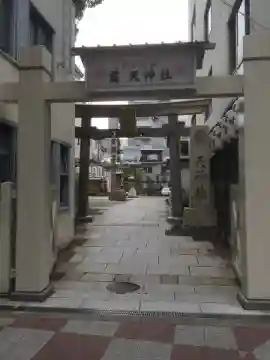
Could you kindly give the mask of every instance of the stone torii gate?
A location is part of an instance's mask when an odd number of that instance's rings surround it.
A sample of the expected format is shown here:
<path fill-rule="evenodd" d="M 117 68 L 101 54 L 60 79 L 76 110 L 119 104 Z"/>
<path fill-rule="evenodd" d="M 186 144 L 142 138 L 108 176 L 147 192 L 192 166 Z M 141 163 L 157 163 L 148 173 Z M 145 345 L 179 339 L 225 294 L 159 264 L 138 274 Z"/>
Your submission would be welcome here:
<path fill-rule="evenodd" d="M 189 128 L 185 128 L 183 123 L 178 123 L 178 115 L 184 114 L 189 115 L 199 114 L 205 112 L 210 103 L 209 100 L 195 100 L 197 101 L 168 102 L 118 106 L 114 105 L 109 106 L 91 105 L 83 105 L 77 104 L 75 113 L 77 118 L 82 118 L 82 127 L 75 127 L 75 137 L 81 139 L 80 166 L 78 204 L 78 216 L 81 218 L 87 218 L 88 214 L 88 197 L 87 193 L 88 181 L 89 155 L 90 147 L 89 139 L 98 139 L 111 138 L 115 136 L 118 138 L 141 137 L 167 137 L 170 151 L 171 165 L 172 199 L 172 217 L 179 219 L 182 215 L 181 171 L 179 161 L 179 146 L 180 136 L 189 136 Z M 169 123 L 160 128 L 150 128 L 144 127 L 136 128 L 136 117 L 157 116 L 163 116 L 168 114 Z M 111 129 L 101 130 L 90 126 L 90 119 L 93 117 L 97 118 L 100 117 L 118 117 L 120 120 L 121 129 Z"/>
<path fill-rule="evenodd" d="M 16 241 L 16 273 L 14 298 L 44 300 L 51 292 L 50 274 L 52 261 L 50 212 L 51 214 L 49 167 L 50 141 L 50 116 L 49 105 L 53 103 L 125 100 L 138 99 L 197 99 L 245 97 L 244 145 L 241 149 L 240 170 L 240 189 L 239 252 L 241 294 L 240 298 L 244 306 L 251 308 L 270 308 L 270 282 L 269 278 L 270 266 L 269 218 L 270 210 L 269 194 L 270 172 L 268 164 L 270 123 L 268 119 L 270 98 L 269 86 L 270 80 L 270 33 L 266 31 L 246 36 L 244 40 L 244 75 L 217 77 L 196 77 L 194 68 L 193 76 L 177 83 L 168 82 L 166 86 L 159 86 L 154 83 L 133 88 L 103 87 L 94 79 L 90 71 L 86 82 L 53 82 L 51 74 L 51 58 L 44 48 L 35 47 L 23 52 L 20 61 L 20 71 L 19 82 L 0 84 L 0 102 L 17 103 L 19 119 L 18 135 L 17 218 Z M 185 54 L 191 51 L 194 63 L 196 58 L 202 62 L 204 50 L 210 44 L 195 44 L 160 45 L 150 46 L 156 57 L 160 54 L 165 57 L 178 61 L 183 57 L 187 61 Z M 141 46 L 139 49 L 142 55 L 147 53 L 149 46 Z M 101 54 L 106 60 L 108 49 L 100 48 Z M 88 49 L 82 49 L 85 57 Z M 125 51 L 128 55 L 130 49 L 125 47 Z M 139 48 L 134 47 L 133 55 Z"/>

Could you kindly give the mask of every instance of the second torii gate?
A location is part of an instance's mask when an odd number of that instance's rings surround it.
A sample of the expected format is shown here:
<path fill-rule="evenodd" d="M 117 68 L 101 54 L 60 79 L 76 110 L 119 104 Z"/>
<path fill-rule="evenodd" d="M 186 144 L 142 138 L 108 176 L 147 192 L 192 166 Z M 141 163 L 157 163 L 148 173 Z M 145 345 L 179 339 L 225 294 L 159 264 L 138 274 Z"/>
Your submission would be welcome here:
<path fill-rule="evenodd" d="M 169 102 L 116 106 L 84 105 L 76 104 L 76 118 L 82 117 L 82 126 L 75 129 L 75 136 L 81 139 L 80 166 L 78 202 L 78 217 L 85 218 L 88 214 L 88 179 L 89 157 L 89 139 L 96 139 L 111 138 L 115 136 L 119 138 L 140 137 L 167 137 L 170 151 L 170 167 L 172 191 L 172 217 L 179 219 L 182 215 L 183 206 L 182 208 L 181 171 L 179 161 L 179 146 L 180 136 L 189 136 L 189 128 L 185 128 L 183 123 L 178 123 L 178 115 L 184 114 L 191 115 L 197 114 L 205 112 L 210 103 L 210 100 L 198 100 L 194 101 L 189 101 Z M 168 115 L 169 123 L 160 128 L 136 128 L 136 117 L 140 117 L 151 116 L 157 116 Z M 117 117 L 120 119 L 121 129 L 113 129 L 101 130 L 90 126 L 90 119 L 93 117 Z"/>

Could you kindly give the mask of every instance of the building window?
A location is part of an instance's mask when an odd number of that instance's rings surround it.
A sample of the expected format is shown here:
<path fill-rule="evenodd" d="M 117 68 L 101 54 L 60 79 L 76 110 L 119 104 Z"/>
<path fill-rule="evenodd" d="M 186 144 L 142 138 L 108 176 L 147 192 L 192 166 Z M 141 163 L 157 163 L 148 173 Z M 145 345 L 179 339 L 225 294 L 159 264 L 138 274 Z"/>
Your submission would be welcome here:
<path fill-rule="evenodd" d="M 194 114 L 191 119 L 191 126 L 196 126 L 196 115 Z"/>
<path fill-rule="evenodd" d="M 0 0 L 0 49 L 9 54 L 12 55 L 13 51 L 13 1 L 11 0 Z"/>
<path fill-rule="evenodd" d="M 191 42 L 195 41 L 195 37 L 196 23 L 196 5 L 194 5 L 193 16 L 192 14 L 191 30 Z"/>
<path fill-rule="evenodd" d="M 229 32 L 229 59 L 230 73 L 232 73 L 241 65 L 243 57 L 243 37 L 250 33 L 250 0 L 241 0 L 237 1 L 235 7 L 234 7 L 228 24 Z"/>
<path fill-rule="evenodd" d="M 16 144 L 15 146 L 16 138 L 16 132 L 13 127 L 6 124 L 1 123 L 0 126 L 0 182 L 4 182 L 9 181 L 15 182 L 16 176 Z"/>
<path fill-rule="evenodd" d="M 62 144 L 60 144 L 60 206 L 64 207 L 68 207 L 69 205 L 69 159 L 70 149 L 69 147 Z"/>
<path fill-rule="evenodd" d="M 53 52 L 53 44 L 54 30 L 33 5 L 31 5 L 30 12 L 30 41 L 31 45 L 44 45 L 48 51 L 52 54 Z"/>
<path fill-rule="evenodd" d="M 204 18 L 204 22 L 205 40 L 208 41 L 209 41 L 209 37 L 212 27 L 212 1 L 210 0 L 208 0 L 206 7 Z"/>

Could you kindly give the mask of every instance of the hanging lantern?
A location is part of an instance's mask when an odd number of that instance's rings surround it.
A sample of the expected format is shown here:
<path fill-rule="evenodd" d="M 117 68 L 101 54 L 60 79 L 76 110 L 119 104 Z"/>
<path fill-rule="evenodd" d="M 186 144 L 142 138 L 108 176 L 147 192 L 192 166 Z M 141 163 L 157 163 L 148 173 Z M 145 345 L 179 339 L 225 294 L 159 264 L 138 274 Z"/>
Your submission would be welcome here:
<path fill-rule="evenodd" d="M 222 134 L 222 129 L 220 124 L 218 123 L 214 131 L 215 139 L 214 138 L 215 144 L 215 149 L 221 149 L 223 147 Z"/>
<path fill-rule="evenodd" d="M 224 140 L 224 141 L 228 142 L 232 141 L 230 140 L 237 137 L 236 114 L 233 110 L 229 110 L 225 115 L 224 118 L 224 122 L 227 130 L 226 133 Z"/>

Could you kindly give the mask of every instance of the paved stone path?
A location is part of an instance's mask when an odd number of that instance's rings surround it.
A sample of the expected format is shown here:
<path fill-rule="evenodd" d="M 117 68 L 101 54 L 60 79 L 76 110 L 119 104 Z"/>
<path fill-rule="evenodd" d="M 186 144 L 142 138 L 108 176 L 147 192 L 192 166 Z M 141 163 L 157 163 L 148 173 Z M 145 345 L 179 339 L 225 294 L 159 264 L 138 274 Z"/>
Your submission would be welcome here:
<path fill-rule="evenodd" d="M 62 253 L 53 277 L 55 291 L 53 295 L 43 303 L 28 303 L 12 302 L 0 298 L 0 306 L 11 305 L 15 307 L 33 307 L 89 310 L 136 311 L 177 312 L 187 314 L 218 315 L 265 315 L 261 312 L 245 311 L 236 300 L 237 289 L 233 272 L 228 261 L 217 254 L 211 243 L 206 241 L 194 241 L 191 237 L 171 236 L 165 236 L 166 222 L 166 210 L 163 197 L 142 197 L 122 203 L 109 202 L 106 198 L 91 198 L 91 204 L 94 209 L 98 208 L 104 210 L 104 214 L 95 216 L 95 221 L 79 231 L 71 247 Z M 124 294 L 115 294 L 107 290 L 107 286 L 115 281 L 131 281 L 141 286 L 137 292 Z"/>
<path fill-rule="evenodd" d="M 0 316 L 0 360 L 90 360 L 209 360 L 270 360 L 270 324 L 253 325 L 204 321 L 199 323 L 181 320 L 172 322 L 167 319 L 127 318 L 102 318 L 59 316 L 31 315 L 27 314 L 16 316 L 11 314 Z"/>
<path fill-rule="evenodd" d="M 166 222 L 166 212 L 164 198 L 158 197 L 142 197 L 122 203 L 109 203 L 106 198 L 91 198 L 91 207 L 106 209 L 102 215 L 96 216 L 93 224 L 87 226 L 86 231 L 77 235 L 77 244 L 64 260 L 60 262 L 55 275 L 58 280 L 55 284 L 56 292 L 54 296 L 53 304 L 60 298 L 72 297 L 75 305 L 79 302 L 81 308 L 124 310 L 133 310 L 180 311 L 197 313 L 212 308 L 212 303 L 218 304 L 228 304 L 241 310 L 236 300 L 237 289 L 234 280 L 234 275 L 226 260 L 215 254 L 211 242 L 194 242 L 192 238 L 186 237 L 171 237 L 165 236 Z M 114 280 L 134 282 L 141 286 L 137 292 L 123 295 L 113 294 L 106 290 L 106 286 Z"/>

